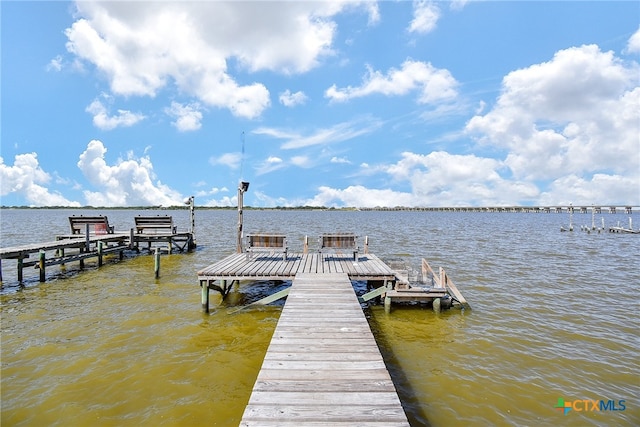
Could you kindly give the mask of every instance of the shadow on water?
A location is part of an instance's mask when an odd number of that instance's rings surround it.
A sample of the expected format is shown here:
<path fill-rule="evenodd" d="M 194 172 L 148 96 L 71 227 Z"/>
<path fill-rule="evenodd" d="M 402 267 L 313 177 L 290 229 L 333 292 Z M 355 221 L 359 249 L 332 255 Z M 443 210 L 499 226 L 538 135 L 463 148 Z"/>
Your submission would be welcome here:
<path fill-rule="evenodd" d="M 406 415 L 411 426 L 418 426 L 431 427 L 428 416 L 420 402 L 418 394 L 414 389 L 406 372 L 402 369 L 398 360 L 393 350 L 393 346 L 384 330 L 379 323 L 377 316 L 373 314 L 372 309 L 366 308 L 365 315 L 368 321 L 388 370 L 397 391 L 400 400 Z M 411 309 L 425 310 L 425 308 L 419 307 L 414 307 Z"/>

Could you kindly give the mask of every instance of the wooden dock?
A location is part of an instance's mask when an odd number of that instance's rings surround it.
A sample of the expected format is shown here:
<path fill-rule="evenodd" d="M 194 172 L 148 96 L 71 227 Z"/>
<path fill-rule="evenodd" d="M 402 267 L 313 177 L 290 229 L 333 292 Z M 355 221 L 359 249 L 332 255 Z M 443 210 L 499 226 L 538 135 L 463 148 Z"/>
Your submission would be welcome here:
<path fill-rule="evenodd" d="M 404 273 L 389 266 L 375 255 L 367 252 L 354 258 L 352 252 L 321 253 L 317 252 L 304 253 L 291 253 L 284 259 L 281 252 L 275 251 L 250 257 L 243 253 L 235 253 L 198 271 L 197 274 L 202 293 L 202 308 L 204 312 L 209 312 L 210 297 L 209 290 L 217 290 L 224 298 L 229 293 L 234 283 L 240 281 L 291 281 L 300 274 L 321 274 L 344 273 L 351 281 L 366 281 L 369 291 L 360 298 L 362 303 L 378 297 L 385 297 L 385 311 L 390 311 L 391 302 L 444 302 L 443 308 L 450 308 L 454 301 L 467 309 L 471 308 L 455 285 L 448 277 L 443 268 L 437 276 L 426 261 L 422 260 L 422 276 L 425 280 L 430 279 L 431 287 L 425 283 L 417 283 L 412 286 Z M 267 303 L 286 296 L 286 291 L 266 299 Z M 440 303 L 433 309 L 439 311 Z"/>
<path fill-rule="evenodd" d="M 192 232 L 151 233 L 135 234 L 132 230 L 128 232 L 116 232 L 100 234 L 92 233 L 83 235 L 79 234 L 57 235 L 55 241 L 32 243 L 10 247 L 0 248 L 0 284 L 2 280 L 2 260 L 17 260 L 17 279 L 20 284 L 23 280 L 23 269 L 29 267 L 39 268 L 39 280 L 44 283 L 46 267 L 66 264 L 78 261 L 83 269 L 85 259 L 96 258 L 100 267 L 103 262 L 103 257 L 111 253 L 118 253 L 121 260 L 125 250 L 132 250 L 139 252 L 139 246 L 142 242 L 150 252 L 153 244 L 166 245 L 167 251 L 171 253 L 173 246 L 180 251 L 193 249 L 195 245 Z"/>
<path fill-rule="evenodd" d="M 200 282 L 212 282 L 222 280 L 292 280 L 299 273 L 346 273 L 351 280 L 395 280 L 395 273 L 392 269 L 373 254 L 362 254 L 355 262 L 352 253 L 320 253 L 316 252 L 304 253 L 289 253 L 284 261 L 281 253 L 274 251 L 270 253 L 257 254 L 249 259 L 244 253 L 235 253 L 197 272 Z"/>
<path fill-rule="evenodd" d="M 209 312 L 209 289 L 217 290 L 224 298 L 232 288 L 232 284 L 237 281 L 254 281 L 258 280 L 269 281 L 291 281 L 300 273 L 322 274 L 327 273 L 346 273 L 350 280 L 360 280 L 370 282 L 377 282 L 377 286 L 386 286 L 387 282 L 396 280 L 396 273 L 376 256 L 368 253 L 361 255 L 355 261 L 352 253 L 289 253 L 285 260 L 279 251 L 257 254 L 252 257 L 248 257 L 243 253 L 235 253 L 197 272 L 202 294 L 202 307 L 204 312 Z"/>
<path fill-rule="evenodd" d="M 337 268 L 341 263 L 318 263 L 318 254 L 312 254 L 308 257 L 298 255 L 286 274 L 291 274 L 294 265 L 298 266 L 291 288 L 241 422 L 241 426 L 306 426 L 311 425 L 408 426 L 409 424 L 391 379 L 352 286 L 348 272 L 317 271 Z M 367 261 L 377 265 L 377 258 L 368 255 Z M 308 271 L 300 271 L 303 264 Z"/>

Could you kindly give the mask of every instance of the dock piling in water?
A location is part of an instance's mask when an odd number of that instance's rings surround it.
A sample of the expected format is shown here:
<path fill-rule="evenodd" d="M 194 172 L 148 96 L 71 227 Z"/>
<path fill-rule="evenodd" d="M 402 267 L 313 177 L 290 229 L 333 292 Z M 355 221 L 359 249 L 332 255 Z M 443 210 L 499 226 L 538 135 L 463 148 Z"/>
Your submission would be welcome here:
<path fill-rule="evenodd" d="M 154 260 L 155 260 L 154 265 L 154 269 L 155 277 L 157 280 L 160 276 L 160 248 L 156 247 L 155 249 Z"/>

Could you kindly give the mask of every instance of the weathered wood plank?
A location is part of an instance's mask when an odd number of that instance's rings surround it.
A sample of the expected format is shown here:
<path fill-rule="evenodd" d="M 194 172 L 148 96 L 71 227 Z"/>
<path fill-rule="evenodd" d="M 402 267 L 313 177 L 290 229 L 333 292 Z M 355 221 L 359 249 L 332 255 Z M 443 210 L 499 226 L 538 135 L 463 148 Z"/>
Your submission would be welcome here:
<path fill-rule="evenodd" d="M 395 388 L 392 380 L 373 380 L 365 378 L 358 378 L 347 382 L 339 379 L 334 381 L 328 380 L 321 381 L 311 380 L 270 380 L 266 381 L 260 380 L 255 382 L 254 390 L 263 391 L 284 391 L 300 389 L 310 386 L 309 381 L 315 381 L 315 389 L 319 392 L 342 391 L 357 391 L 366 389 L 369 390 L 394 392 Z"/>
<path fill-rule="evenodd" d="M 284 392 L 268 391 L 261 391 L 257 390 L 252 393 L 250 405 L 280 405 L 285 402 L 288 405 L 306 405 L 321 406 L 325 405 L 338 406 L 356 406 L 362 402 L 366 402 L 370 405 L 392 406 L 399 403 L 399 399 L 395 390 L 391 392 L 385 391 L 377 391 L 371 392 L 367 391 L 347 392 L 318 392 L 314 391 L 302 392 L 296 390 Z"/>
<path fill-rule="evenodd" d="M 408 425 L 403 413 L 394 407 L 376 406 L 363 404 L 355 406 L 328 406 L 322 407 L 322 412 L 318 414 L 318 406 L 285 406 L 274 408 L 263 405 L 250 405 L 246 411 L 252 416 L 247 420 L 243 420 L 240 425 L 244 427 L 249 426 L 262 426 L 267 427 L 274 426 L 293 427 L 308 426 L 350 426 L 369 427 L 373 426 L 396 427 Z"/>

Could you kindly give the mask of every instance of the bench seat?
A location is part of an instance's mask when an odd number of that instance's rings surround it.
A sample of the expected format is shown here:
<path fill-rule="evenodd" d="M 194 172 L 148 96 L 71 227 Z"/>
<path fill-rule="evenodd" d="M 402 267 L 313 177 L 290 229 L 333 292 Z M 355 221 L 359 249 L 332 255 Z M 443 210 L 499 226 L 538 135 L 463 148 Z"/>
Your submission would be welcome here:
<path fill-rule="evenodd" d="M 114 227 L 109 225 L 107 216 L 69 216 L 69 221 L 72 235 L 82 235 L 86 233 L 86 229 L 88 224 L 90 234 L 94 234 L 98 235 L 103 234 L 114 234 Z"/>
<path fill-rule="evenodd" d="M 254 233 L 246 235 L 246 248 L 247 260 L 251 259 L 251 258 L 255 252 L 283 252 L 283 260 L 286 261 L 288 249 L 286 236 L 281 234 Z"/>
<path fill-rule="evenodd" d="M 337 251 L 346 251 L 353 252 L 353 257 L 354 261 L 358 261 L 358 254 L 359 250 L 357 242 L 357 236 L 353 233 L 323 233 L 319 239 L 319 249 L 320 253 L 330 250 Z"/>
<path fill-rule="evenodd" d="M 138 216 L 134 217 L 136 233 L 138 234 L 147 233 L 152 230 L 154 234 L 162 233 L 167 234 L 175 234 L 177 231 L 177 227 L 173 223 L 172 216 Z"/>

